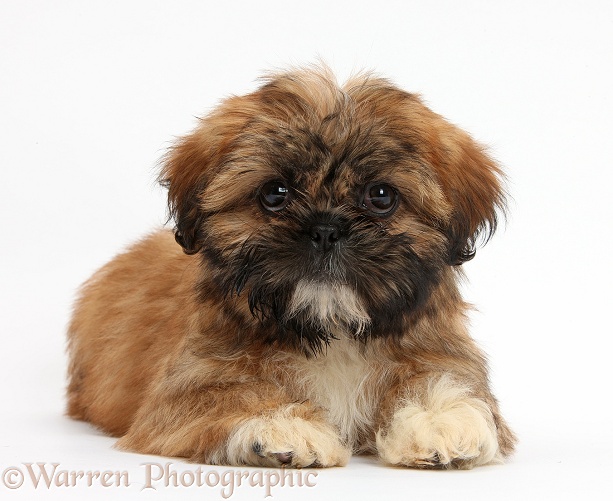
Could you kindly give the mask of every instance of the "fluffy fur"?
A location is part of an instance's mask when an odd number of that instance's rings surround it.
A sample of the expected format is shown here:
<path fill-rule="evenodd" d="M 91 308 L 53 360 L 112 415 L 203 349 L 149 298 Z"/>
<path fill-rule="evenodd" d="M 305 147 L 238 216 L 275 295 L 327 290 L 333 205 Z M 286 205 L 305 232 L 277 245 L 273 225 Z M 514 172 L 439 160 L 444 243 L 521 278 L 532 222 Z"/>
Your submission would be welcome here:
<path fill-rule="evenodd" d="M 492 234 L 504 204 L 500 169 L 468 135 L 425 107 L 418 98 L 373 75 L 361 74 L 340 87 L 326 68 L 271 75 L 255 93 L 226 99 L 167 154 L 160 179 L 168 189 L 170 210 L 176 224 L 174 232 L 160 229 L 102 267 L 83 287 L 69 329 L 68 415 L 90 422 L 119 439 L 118 447 L 137 452 L 182 457 L 205 463 L 303 467 L 345 465 L 352 452 L 376 453 L 388 464 L 416 467 L 469 467 L 497 460 L 512 453 L 515 441 L 490 390 L 485 359 L 466 331 L 466 306 L 457 290 L 461 263 L 474 256 L 477 241 Z"/>

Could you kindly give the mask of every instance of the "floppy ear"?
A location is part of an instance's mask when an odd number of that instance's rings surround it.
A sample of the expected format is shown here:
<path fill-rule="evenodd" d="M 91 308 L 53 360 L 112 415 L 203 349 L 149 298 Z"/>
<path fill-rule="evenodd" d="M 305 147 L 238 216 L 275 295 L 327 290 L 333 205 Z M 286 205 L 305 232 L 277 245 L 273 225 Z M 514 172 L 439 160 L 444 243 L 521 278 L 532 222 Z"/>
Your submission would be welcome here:
<path fill-rule="evenodd" d="M 201 120 L 199 126 L 190 134 L 178 140 L 165 157 L 159 178 L 159 182 L 168 189 L 168 204 L 170 216 L 175 220 L 175 238 L 186 254 L 195 254 L 203 247 L 202 228 L 206 216 L 201 206 L 201 196 L 206 186 L 223 165 L 234 140 L 248 118 L 246 114 L 247 104 L 241 102 L 246 98 L 232 97 L 223 102 L 213 113 Z"/>
<path fill-rule="evenodd" d="M 505 195 L 502 186 L 503 174 L 499 167 L 485 152 L 483 147 L 478 144 L 467 134 L 453 125 L 446 123 L 439 129 L 440 150 L 436 152 L 433 163 L 444 191 L 453 208 L 453 213 L 446 232 L 450 243 L 449 256 L 449 264 L 458 265 L 473 258 L 476 252 L 476 246 L 480 238 L 486 243 L 496 229 L 499 215 L 505 212 Z"/>
<path fill-rule="evenodd" d="M 179 140 L 166 156 L 163 168 L 159 179 L 161 184 L 168 189 L 168 201 L 169 213 L 175 222 L 175 239 L 182 247 L 185 253 L 193 254 L 201 250 L 200 226 L 202 222 L 202 212 L 199 207 L 198 199 L 206 181 L 206 171 L 210 168 L 213 161 L 209 145 L 209 140 L 201 127 L 191 134 Z"/>

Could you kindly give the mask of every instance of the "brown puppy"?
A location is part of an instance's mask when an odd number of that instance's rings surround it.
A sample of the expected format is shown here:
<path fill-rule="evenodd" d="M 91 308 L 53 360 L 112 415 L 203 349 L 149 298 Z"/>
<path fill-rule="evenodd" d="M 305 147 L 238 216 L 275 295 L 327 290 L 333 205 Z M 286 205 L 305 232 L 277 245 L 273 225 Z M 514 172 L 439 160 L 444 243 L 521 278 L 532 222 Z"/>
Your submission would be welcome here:
<path fill-rule="evenodd" d="M 160 179 L 169 188 L 169 203 L 177 228 L 151 235 L 106 265 L 85 284 L 69 329 L 70 373 L 68 413 L 120 438 L 119 447 L 143 453 L 183 457 L 204 463 L 303 467 L 345 465 L 352 452 L 371 452 L 391 465 L 472 467 L 498 460 L 512 452 L 515 440 L 489 389 L 486 362 L 465 329 L 467 307 L 457 290 L 461 263 L 473 257 L 477 238 L 495 231 L 497 210 L 505 208 L 499 168 L 470 137 L 424 106 L 418 98 L 377 77 L 361 74 L 339 88 L 327 69 L 299 70 L 271 77 L 253 94 L 227 99 L 170 151 Z"/>

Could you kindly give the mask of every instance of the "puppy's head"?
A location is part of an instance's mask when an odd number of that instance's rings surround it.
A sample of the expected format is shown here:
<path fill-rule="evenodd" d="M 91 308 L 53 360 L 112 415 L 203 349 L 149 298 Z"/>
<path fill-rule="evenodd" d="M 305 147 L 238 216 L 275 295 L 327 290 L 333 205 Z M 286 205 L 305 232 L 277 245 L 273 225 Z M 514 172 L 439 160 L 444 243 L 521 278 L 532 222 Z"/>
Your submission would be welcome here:
<path fill-rule="evenodd" d="M 496 213 L 504 204 L 497 166 L 468 135 L 425 107 L 416 96 L 398 89 L 386 80 L 364 74 L 339 87 L 327 70 L 302 70 L 270 77 L 260 89 L 246 96 L 229 98 L 201 122 L 199 127 L 175 146 L 167 158 L 161 178 L 169 190 L 169 204 L 176 223 L 175 237 L 186 253 L 201 253 L 209 275 L 203 295 L 230 298 L 237 315 L 242 309 L 259 319 L 271 339 L 317 350 L 332 337 L 347 332 L 361 338 L 399 334 L 427 302 L 431 292 L 448 268 L 472 258 L 479 234 L 488 237 L 496 228 Z"/>

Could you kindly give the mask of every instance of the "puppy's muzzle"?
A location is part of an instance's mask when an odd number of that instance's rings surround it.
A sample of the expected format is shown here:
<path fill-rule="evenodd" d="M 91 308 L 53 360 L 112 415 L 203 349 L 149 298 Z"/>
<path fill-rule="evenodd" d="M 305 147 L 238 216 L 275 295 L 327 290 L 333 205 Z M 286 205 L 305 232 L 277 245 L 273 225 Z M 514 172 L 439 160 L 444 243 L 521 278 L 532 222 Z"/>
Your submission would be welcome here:
<path fill-rule="evenodd" d="M 341 236 L 341 232 L 337 225 L 331 224 L 315 224 L 310 229 L 309 234 L 313 245 L 319 252 L 329 252 L 334 246 L 338 245 Z"/>

